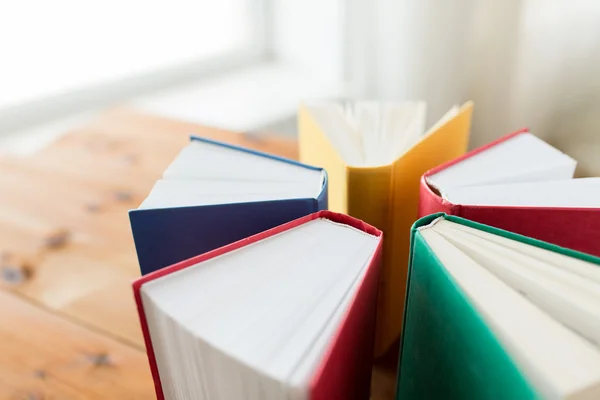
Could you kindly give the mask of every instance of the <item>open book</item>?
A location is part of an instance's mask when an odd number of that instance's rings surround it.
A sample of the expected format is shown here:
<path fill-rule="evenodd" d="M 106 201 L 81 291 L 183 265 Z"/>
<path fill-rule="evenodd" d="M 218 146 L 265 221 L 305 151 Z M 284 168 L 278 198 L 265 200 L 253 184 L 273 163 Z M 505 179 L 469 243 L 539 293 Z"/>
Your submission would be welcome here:
<path fill-rule="evenodd" d="M 597 230 L 600 225 L 600 178 L 573 178 L 577 161 L 525 130 L 521 130 L 471 152 L 459 158 L 425 173 L 422 179 L 419 215 L 423 216 L 440 211 L 459 216 L 585 252 L 600 255 L 600 237 Z"/>
<path fill-rule="evenodd" d="M 382 229 L 386 236 L 378 311 L 376 354 L 382 354 L 400 334 L 410 227 L 417 216 L 419 181 L 422 174 L 437 165 L 460 156 L 466 151 L 473 105 L 469 102 L 460 107 L 453 107 L 433 126 L 427 129 L 425 125 L 425 104 L 421 102 L 384 103 L 359 101 L 354 103 L 314 102 L 307 103 L 299 109 L 299 145 L 301 161 L 325 168 L 329 176 L 329 206 L 332 211 L 347 213 Z"/>
<path fill-rule="evenodd" d="M 435 214 L 417 221 L 412 232 L 409 282 L 400 357 L 398 398 L 451 398 L 504 399 L 549 398 L 556 399 L 600 399 L 600 259 L 584 254 L 453 216 Z"/>
<path fill-rule="evenodd" d="M 324 170 L 275 156 L 193 136 L 190 142 L 177 156 L 164 172 L 162 178 L 158 180 L 147 197 L 137 209 L 130 211 L 129 216 L 141 270 L 145 274 L 166 266 L 241 239 L 300 217 L 327 208 L 327 176 Z"/>
<path fill-rule="evenodd" d="M 321 211 L 144 276 L 134 283 L 134 290 L 158 399 L 287 399 L 294 400 L 317 399 L 368 399 L 369 395 L 374 336 L 377 288 L 382 240 L 380 231 L 356 219 L 327 211 Z"/>

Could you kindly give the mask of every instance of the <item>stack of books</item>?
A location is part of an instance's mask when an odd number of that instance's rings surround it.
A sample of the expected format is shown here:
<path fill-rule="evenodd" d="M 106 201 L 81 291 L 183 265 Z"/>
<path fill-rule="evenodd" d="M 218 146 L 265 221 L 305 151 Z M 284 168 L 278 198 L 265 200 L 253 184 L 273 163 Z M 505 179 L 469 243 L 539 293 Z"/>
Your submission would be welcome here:
<path fill-rule="evenodd" d="M 142 276 L 132 284 L 158 399 L 369 399 L 373 360 L 391 351 L 398 357 L 397 399 L 461 398 L 484 399 L 518 399 L 531 398 L 600 399 L 600 178 L 575 178 L 576 161 L 524 129 L 467 153 L 473 104 L 452 107 L 434 126 L 425 127 L 426 103 L 338 102 L 306 102 L 298 111 L 300 162 L 195 137 L 176 157 L 141 205 L 129 214 Z"/>

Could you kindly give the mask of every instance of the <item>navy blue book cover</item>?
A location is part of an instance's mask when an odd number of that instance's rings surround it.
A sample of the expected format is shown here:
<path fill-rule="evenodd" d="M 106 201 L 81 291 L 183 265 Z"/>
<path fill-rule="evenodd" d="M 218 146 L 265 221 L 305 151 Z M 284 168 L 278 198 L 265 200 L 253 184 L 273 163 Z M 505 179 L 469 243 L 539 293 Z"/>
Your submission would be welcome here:
<path fill-rule="evenodd" d="M 142 275 L 176 263 L 301 217 L 327 208 L 327 175 L 324 170 L 321 192 L 317 198 L 305 198 L 194 206 L 170 208 L 131 210 L 129 216 L 139 262 Z M 322 169 L 305 165 L 295 161 L 260 152 L 192 136 L 192 140 L 198 140 L 265 157 L 311 169 L 322 171 Z"/>

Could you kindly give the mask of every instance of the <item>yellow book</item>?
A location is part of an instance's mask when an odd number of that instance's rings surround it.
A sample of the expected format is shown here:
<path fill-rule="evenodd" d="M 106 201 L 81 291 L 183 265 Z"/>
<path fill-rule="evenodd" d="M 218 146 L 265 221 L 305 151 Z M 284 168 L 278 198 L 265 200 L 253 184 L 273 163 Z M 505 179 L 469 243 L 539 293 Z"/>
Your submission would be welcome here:
<path fill-rule="evenodd" d="M 300 160 L 305 163 L 322 167 L 327 170 L 329 179 L 329 210 L 345 213 L 365 221 L 381 229 L 384 233 L 383 266 L 380 277 L 375 354 L 382 355 L 400 335 L 403 317 L 409 247 L 410 229 L 417 216 L 419 193 L 419 180 L 425 171 L 464 154 L 468 144 L 473 106 L 471 101 L 460 107 L 455 106 L 425 133 L 425 102 L 382 103 L 366 101 L 347 104 L 328 102 L 313 102 L 301 106 L 298 115 Z"/>

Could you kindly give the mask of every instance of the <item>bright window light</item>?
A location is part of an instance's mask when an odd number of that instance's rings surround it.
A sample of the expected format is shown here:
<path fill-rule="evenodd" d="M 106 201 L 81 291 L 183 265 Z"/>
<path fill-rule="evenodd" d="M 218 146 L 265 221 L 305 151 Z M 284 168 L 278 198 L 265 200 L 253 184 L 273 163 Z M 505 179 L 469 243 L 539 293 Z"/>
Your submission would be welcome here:
<path fill-rule="evenodd" d="M 33 100 L 120 79 L 191 62 L 219 59 L 240 54 L 258 45 L 257 0 L 104 0 L 100 1 L 62 0 L 0 0 L 0 108 L 18 105 Z"/>

